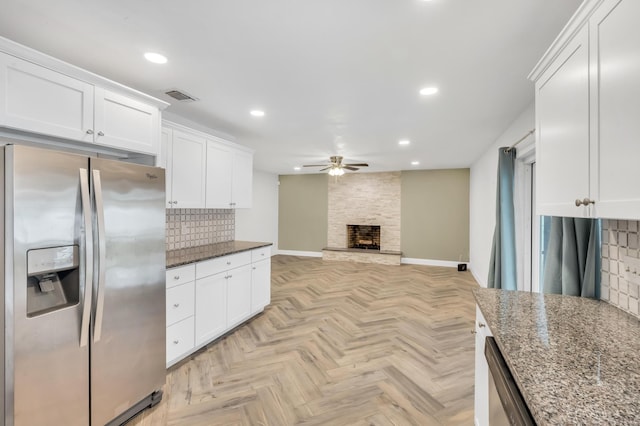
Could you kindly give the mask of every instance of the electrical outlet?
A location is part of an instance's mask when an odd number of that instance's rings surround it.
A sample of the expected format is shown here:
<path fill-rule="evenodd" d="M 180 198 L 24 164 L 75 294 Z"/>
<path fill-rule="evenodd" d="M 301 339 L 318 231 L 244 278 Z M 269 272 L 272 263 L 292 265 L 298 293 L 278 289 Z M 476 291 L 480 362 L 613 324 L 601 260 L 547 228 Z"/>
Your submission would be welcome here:
<path fill-rule="evenodd" d="M 627 282 L 631 283 L 640 284 L 640 259 L 633 257 L 627 256 L 623 256 L 624 271 Z"/>

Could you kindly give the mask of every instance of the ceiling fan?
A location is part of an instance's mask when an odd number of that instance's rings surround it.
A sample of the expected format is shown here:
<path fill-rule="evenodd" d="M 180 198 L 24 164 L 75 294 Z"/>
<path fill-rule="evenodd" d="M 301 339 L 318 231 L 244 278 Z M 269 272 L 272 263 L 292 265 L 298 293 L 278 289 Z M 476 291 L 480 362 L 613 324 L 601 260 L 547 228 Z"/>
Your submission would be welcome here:
<path fill-rule="evenodd" d="M 342 156 L 330 156 L 330 164 L 314 165 L 305 165 L 302 167 L 325 167 L 319 171 L 329 170 L 329 175 L 336 176 L 340 176 L 344 174 L 344 170 L 357 171 L 361 167 L 368 167 L 368 163 L 362 163 L 342 164 L 343 158 Z"/>

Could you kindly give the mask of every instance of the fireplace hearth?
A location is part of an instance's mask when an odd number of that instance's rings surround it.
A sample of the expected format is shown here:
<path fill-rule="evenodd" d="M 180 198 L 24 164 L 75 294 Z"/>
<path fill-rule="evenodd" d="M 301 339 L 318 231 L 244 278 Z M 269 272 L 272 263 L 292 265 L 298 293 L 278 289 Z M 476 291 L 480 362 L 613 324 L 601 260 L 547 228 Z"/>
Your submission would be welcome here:
<path fill-rule="evenodd" d="M 347 225 L 347 247 L 351 249 L 359 249 L 380 251 L 380 241 L 381 230 L 380 226 L 374 225 Z"/>

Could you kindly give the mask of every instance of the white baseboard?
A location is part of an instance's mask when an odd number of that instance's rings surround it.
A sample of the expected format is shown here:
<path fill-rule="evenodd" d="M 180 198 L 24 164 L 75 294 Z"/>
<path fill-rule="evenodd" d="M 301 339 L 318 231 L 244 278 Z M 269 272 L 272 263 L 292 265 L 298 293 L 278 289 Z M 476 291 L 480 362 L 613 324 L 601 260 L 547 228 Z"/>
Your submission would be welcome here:
<path fill-rule="evenodd" d="M 468 262 L 447 261 L 426 259 L 412 258 L 405 258 L 401 258 L 401 263 L 404 264 L 422 265 L 431 266 L 436 266 L 457 268 L 457 264 L 466 263 L 468 266 Z"/>
<path fill-rule="evenodd" d="M 307 257 L 322 257 L 322 252 L 303 251 L 289 250 L 278 250 L 277 249 L 276 254 L 281 255 L 298 256 Z"/>

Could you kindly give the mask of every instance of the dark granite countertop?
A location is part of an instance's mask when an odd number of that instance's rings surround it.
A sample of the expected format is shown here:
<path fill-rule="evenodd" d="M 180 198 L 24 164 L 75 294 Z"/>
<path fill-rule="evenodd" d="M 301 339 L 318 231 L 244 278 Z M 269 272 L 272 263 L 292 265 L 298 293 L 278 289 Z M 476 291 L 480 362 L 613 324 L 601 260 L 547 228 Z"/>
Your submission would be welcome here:
<path fill-rule="evenodd" d="M 236 241 L 225 242 L 189 248 L 167 251 L 166 256 L 166 267 L 170 268 L 196 262 L 241 252 L 255 249 L 272 245 L 272 243 L 262 242 Z"/>
<path fill-rule="evenodd" d="M 541 425 L 554 424 L 640 425 L 640 321 L 605 302 L 577 297 L 488 289 L 474 289 L 475 298 L 500 349 L 537 423 Z"/>

